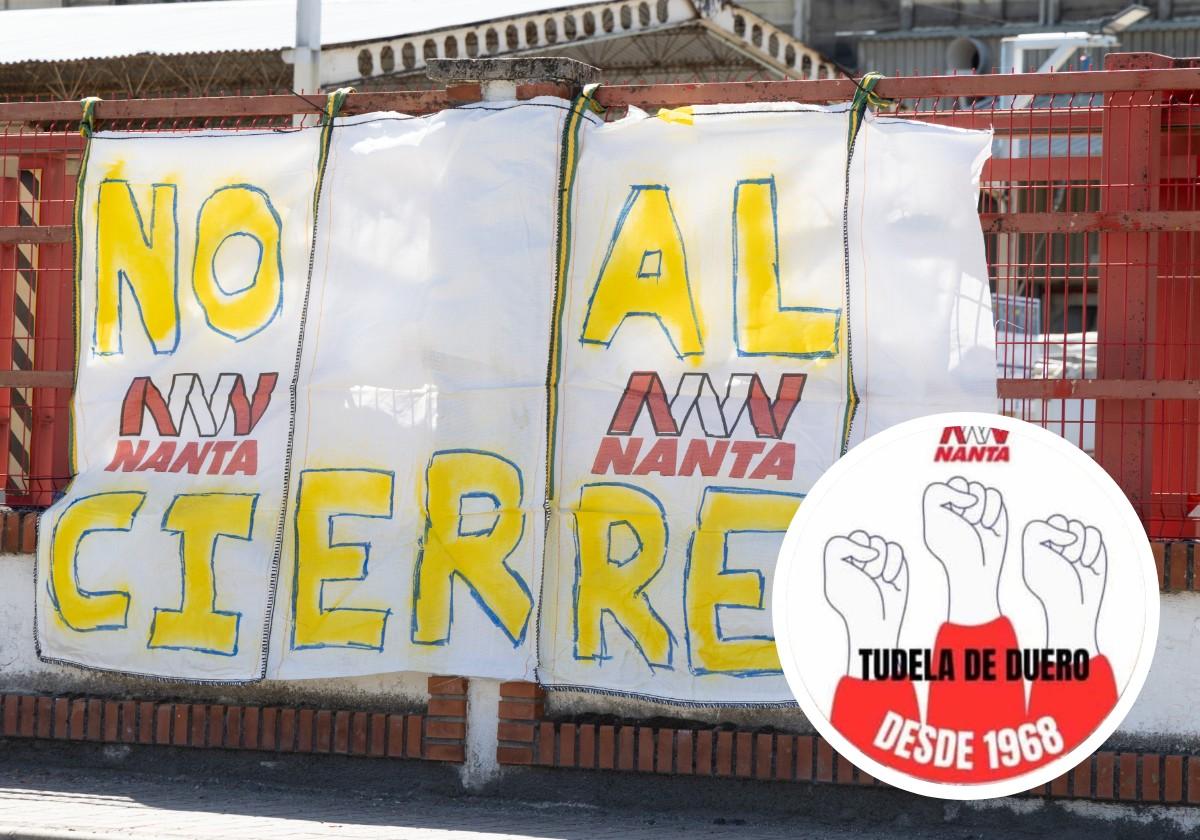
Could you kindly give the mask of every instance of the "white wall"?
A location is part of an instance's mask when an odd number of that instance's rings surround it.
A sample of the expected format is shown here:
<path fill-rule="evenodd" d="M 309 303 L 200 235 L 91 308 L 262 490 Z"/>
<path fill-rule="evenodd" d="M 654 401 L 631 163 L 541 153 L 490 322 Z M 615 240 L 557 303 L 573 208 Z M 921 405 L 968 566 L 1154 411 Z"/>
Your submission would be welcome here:
<path fill-rule="evenodd" d="M 427 674 L 398 673 L 352 678 L 288 681 L 266 681 L 248 686 L 197 686 L 90 672 L 80 669 L 43 663 L 36 658 L 33 638 L 34 558 L 29 555 L 0 555 L 0 691 L 80 692 L 112 695 L 126 692 L 137 697 L 180 697 L 237 702 L 287 703 L 327 703 L 355 709 L 403 709 L 423 707 L 427 700 Z"/>
<path fill-rule="evenodd" d="M 1196 698 L 1200 695 L 1200 592 L 1168 594 L 1162 597 L 1159 639 L 1152 668 L 1141 696 L 1118 731 L 1133 735 L 1163 735 L 1200 737 L 1200 716 L 1197 712 Z"/>
<path fill-rule="evenodd" d="M 1168 738 L 1174 741 L 1200 738 L 1200 717 L 1195 699 L 1200 696 L 1200 592 L 1162 595 L 1159 639 L 1152 668 L 1138 701 L 1118 730 L 1118 734 L 1135 741 Z M 745 725 L 771 725 L 794 731 L 812 731 L 799 709 L 684 708 L 656 702 L 615 698 L 582 692 L 552 692 L 547 701 L 547 711 L 556 716 L 591 713 L 615 714 L 636 718 L 668 716 L 706 723 L 728 722 Z"/>
<path fill-rule="evenodd" d="M 738 0 L 738 5 L 755 13 L 787 32 L 792 32 L 796 5 L 795 0 Z"/>
<path fill-rule="evenodd" d="M 46 664 L 36 659 L 32 635 L 33 557 L 25 555 L 0 555 L 0 691 L 31 691 L 168 696 L 264 703 L 325 703 L 362 709 L 419 707 L 427 701 L 427 674 L 395 673 L 365 677 L 282 682 L 269 681 L 249 686 L 229 687 L 193 686 L 149 681 Z M 1200 593 L 1176 593 L 1163 596 L 1159 641 L 1153 666 L 1141 696 L 1118 732 L 1135 739 L 1170 738 L 1174 740 L 1200 739 L 1200 719 L 1194 698 L 1200 697 Z M 553 692 L 546 705 L 554 715 L 601 713 L 636 718 L 667 716 L 708 723 L 728 722 L 746 725 L 772 725 L 804 732 L 810 727 L 797 709 L 710 708 L 698 709 L 584 693 Z M 484 782 L 494 774 L 496 704 L 498 700 L 498 682 L 486 680 L 471 680 L 467 775 Z"/>

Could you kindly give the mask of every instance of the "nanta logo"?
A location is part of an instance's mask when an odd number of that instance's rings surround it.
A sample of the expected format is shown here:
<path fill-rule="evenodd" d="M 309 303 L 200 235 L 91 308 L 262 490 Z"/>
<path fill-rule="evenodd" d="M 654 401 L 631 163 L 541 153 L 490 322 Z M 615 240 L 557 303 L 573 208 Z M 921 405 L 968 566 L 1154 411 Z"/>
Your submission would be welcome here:
<path fill-rule="evenodd" d="M 201 375 L 194 373 L 174 374 L 166 398 L 149 376 L 140 376 L 133 379 L 122 403 L 119 419 L 119 437 L 106 471 L 138 472 L 145 471 L 198 474 L 202 471 L 210 475 L 257 474 L 257 440 L 251 436 L 269 407 L 279 376 L 277 372 L 259 373 L 254 392 L 250 394 L 242 374 L 222 372 L 207 389 Z M 153 425 L 153 430 L 144 429 L 147 416 Z"/>
<path fill-rule="evenodd" d="M 800 400 L 807 374 L 781 374 L 773 400 L 757 373 L 735 373 L 728 378 L 722 396 L 708 373 L 686 373 L 681 376 L 673 397 L 668 398 L 666 389 L 658 372 L 640 371 L 631 374 L 608 429 L 608 435 L 631 435 L 644 410 L 649 416 L 656 436 L 680 436 L 692 425 L 699 426 L 703 436 L 709 438 L 730 438 L 746 416 L 757 438 L 781 439 Z"/>
<path fill-rule="evenodd" d="M 1007 462 L 1011 459 L 1007 439 L 1009 434 L 1007 430 L 981 426 L 948 426 L 943 429 L 939 445 L 935 450 L 934 462 Z"/>
<path fill-rule="evenodd" d="M 807 374 L 781 373 L 773 399 L 758 373 L 735 373 L 728 377 L 722 389 L 707 373 L 694 372 L 682 374 L 671 397 L 658 372 L 638 371 L 631 374 L 593 461 L 592 474 L 684 476 L 700 475 L 757 480 L 791 480 L 794 472 L 795 444 L 782 439 L 800 401 Z"/>

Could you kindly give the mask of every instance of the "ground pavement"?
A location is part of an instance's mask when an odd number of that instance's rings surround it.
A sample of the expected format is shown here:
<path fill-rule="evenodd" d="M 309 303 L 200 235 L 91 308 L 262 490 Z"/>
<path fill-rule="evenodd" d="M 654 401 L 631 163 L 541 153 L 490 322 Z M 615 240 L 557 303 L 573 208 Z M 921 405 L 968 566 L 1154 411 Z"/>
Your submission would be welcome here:
<path fill-rule="evenodd" d="M 17 755 L 0 742 L 0 838 L 179 838 L 253 840 L 322 838 L 444 840 L 448 838 L 576 838 L 630 840 L 641 838 L 784 838 L 844 840 L 961 840 L 997 837 L 1105 840 L 1130 837 L 1139 825 L 1153 837 L 1184 836 L 1200 829 L 1172 817 L 1158 822 L 1150 812 L 1071 813 L 1058 808 L 1051 814 L 1021 814 L 1046 808 L 1029 801 L 982 811 L 952 803 L 871 797 L 845 798 L 830 788 L 794 792 L 801 814 L 756 804 L 758 787 L 746 785 L 729 801 L 702 793 L 691 803 L 685 789 L 665 787 L 652 777 L 643 777 L 638 786 L 621 794 L 603 777 L 590 787 L 570 788 L 581 774 L 548 773 L 504 795 L 466 795 L 456 788 L 450 767 L 438 778 L 399 775 L 391 779 L 370 768 L 366 777 L 355 775 L 355 765 L 323 759 L 281 770 L 277 761 L 257 761 L 250 765 L 164 765 L 122 755 L 107 768 L 62 756 Z M 1135 822 L 1118 821 L 1133 814 Z"/>

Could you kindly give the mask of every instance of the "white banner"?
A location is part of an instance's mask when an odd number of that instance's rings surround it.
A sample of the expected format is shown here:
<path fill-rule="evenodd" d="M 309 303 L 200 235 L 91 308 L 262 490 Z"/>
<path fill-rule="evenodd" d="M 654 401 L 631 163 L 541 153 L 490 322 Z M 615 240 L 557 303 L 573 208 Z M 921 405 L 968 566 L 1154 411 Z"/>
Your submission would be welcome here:
<path fill-rule="evenodd" d="M 275 673 L 292 678 L 407 670 L 532 679 L 536 654 L 533 628 L 544 532 L 546 370 L 553 270 L 557 148 L 568 103 L 542 98 L 522 105 L 478 104 L 419 119 L 386 113 L 342 120 L 335 130 L 327 170 L 301 374 L 289 532 L 285 544 Z"/>
<path fill-rule="evenodd" d="M 861 130 L 846 187 L 847 110 L 755 105 L 686 108 L 652 117 L 638 112 L 585 135 L 572 190 L 568 276 L 561 319 L 562 368 L 557 421 L 556 501 L 542 612 L 542 678 L 546 683 L 696 702 L 791 702 L 773 643 L 767 597 L 782 536 L 804 493 L 847 445 L 902 419 L 953 406 L 995 409 L 994 337 L 982 241 L 975 210 L 977 183 L 991 136 L 899 121 L 868 120 Z"/>
<path fill-rule="evenodd" d="M 774 105 L 680 109 L 655 118 L 636 112 L 613 124 L 560 99 L 479 104 L 418 118 L 386 113 L 338 119 L 334 128 L 259 134 L 97 135 L 81 187 L 76 479 L 40 525 L 38 638 L 42 657 L 100 668 L 198 680 L 295 679 L 411 670 L 516 679 L 697 702 L 788 702 L 765 608 L 778 543 L 805 491 L 847 446 L 899 420 L 936 410 L 995 407 L 994 336 L 975 196 L 991 135 L 881 118 L 864 122 L 847 181 L 847 110 Z M 311 225 L 319 171 L 321 196 L 315 237 Z"/>
<path fill-rule="evenodd" d="M 318 170 L 319 132 L 97 134 L 91 140 L 78 194 L 77 377 L 73 408 L 73 455 L 77 473 L 66 494 L 40 521 L 36 634 L 41 656 L 90 667 L 203 680 L 260 679 L 266 666 L 266 613 L 273 586 L 275 548 L 281 520 L 290 421 L 288 391 L 293 377 L 313 230 L 313 195 Z"/>

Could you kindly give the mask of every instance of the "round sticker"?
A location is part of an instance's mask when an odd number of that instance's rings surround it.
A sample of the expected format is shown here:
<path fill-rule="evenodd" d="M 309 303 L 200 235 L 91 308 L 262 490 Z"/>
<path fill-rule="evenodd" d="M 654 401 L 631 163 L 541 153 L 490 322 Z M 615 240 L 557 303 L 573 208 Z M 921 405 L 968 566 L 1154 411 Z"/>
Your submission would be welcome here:
<path fill-rule="evenodd" d="M 1054 780 L 1095 751 L 1117 728 L 1142 688 L 1152 660 L 1159 622 L 1158 580 L 1146 533 L 1126 497 L 1098 464 L 1071 443 L 1037 426 L 995 414 L 956 413 L 927 416 L 892 427 L 855 447 L 820 478 L 800 506 L 783 543 L 775 577 L 772 606 L 775 636 L 786 679 L 808 719 L 843 757 L 888 784 L 923 795 L 955 799 L 977 799 L 1010 795 Z"/>

